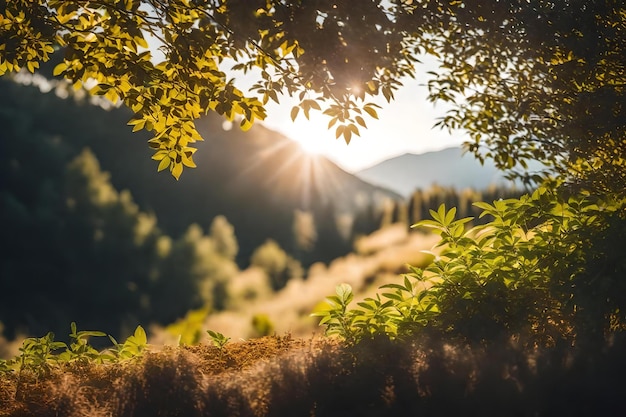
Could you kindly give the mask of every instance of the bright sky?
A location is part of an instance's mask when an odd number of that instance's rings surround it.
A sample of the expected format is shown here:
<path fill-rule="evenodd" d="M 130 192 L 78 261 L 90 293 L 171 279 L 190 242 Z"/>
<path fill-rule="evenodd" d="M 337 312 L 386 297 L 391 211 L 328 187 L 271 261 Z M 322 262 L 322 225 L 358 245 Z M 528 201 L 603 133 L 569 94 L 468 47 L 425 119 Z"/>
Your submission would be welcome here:
<path fill-rule="evenodd" d="M 448 131 L 433 127 L 439 117 L 445 115 L 445 108 L 441 105 L 436 106 L 427 101 L 426 71 L 435 69 L 434 65 L 418 64 L 416 79 L 407 78 L 403 86 L 395 94 L 395 100 L 388 104 L 382 97 L 374 101 L 383 108 L 377 110 L 379 119 L 365 118 L 368 129 L 360 128 L 361 136 L 354 136 L 348 146 L 341 137 L 335 140 L 335 129 L 327 130 L 329 118 L 317 112 L 311 112 L 311 120 L 307 120 L 301 112 L 294 123 L 290 117 L 290 109 L 297 102 L 284 99 L 282 105 L 268 104 L 268 117 L 263 123 L 268 127 L 300 142 L 305 149 L 325 156 L 350 173 L 369 167 L 387 159 L 406 153 L 422 153 L 459 145 L 467 139 L 459 132 L 455 132 L 451 135 Z"/>

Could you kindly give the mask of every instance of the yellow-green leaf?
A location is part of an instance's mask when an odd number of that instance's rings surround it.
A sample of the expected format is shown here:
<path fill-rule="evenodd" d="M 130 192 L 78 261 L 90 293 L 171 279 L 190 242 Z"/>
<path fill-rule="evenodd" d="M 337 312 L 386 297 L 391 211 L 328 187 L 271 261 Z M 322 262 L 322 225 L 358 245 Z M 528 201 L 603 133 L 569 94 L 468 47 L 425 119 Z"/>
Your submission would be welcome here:
<path fill-rule="evenodd" d="M 148 44 L 144 38 L 139 36 L 136 36 L 134 39 L 137 45 L 138 45 L 143 48 L 148 48 Z"/>
<path fill-rule="evenodd" d="M 161 158 L 161 161 L 158 166 L 158 172 L 159 172 L 167 168 L 170 164 L 171 159 L 167 156 L 164 156 L 162 160 Z"/>
<path fill-rule="evenodd" d="M 172 169 L 172 175 L 178 180 L 183 170 L 183 165 L 179 163 L 175 163 Z"/>
<path fill-rule="evenodd" d="M 249 130 L 252 126 L 253 123 L 248 120 L 244 118 L 241 122 L 240 125 L 242 130 L 245 131 Z"/>
<path fill-rule="evenodd" d="M 57 76 L 63 73 L 67 68 L 67 64 L 64 62 L 62 62 L 55 66 L 55 67 L 53 70 L 53 75 L 56 76 Z"/>
<path fill-rule="evenodd" d="M 152 156 L 153 161 L 154 160 L 163 160 L 166 156 L 167 158 L 168 151 L 164 150 L 162 150 L 157 152 Z"/>
<path fill-rule="evenodd" d="M 134 333 L 134 337 L 135 337 L 137 343 L 141 345 L 145 345 L 147 342 L 147 336 L 145 331 L 142 326 L 139 325 L 136 329 Z"/>
<path fill-rule="evenodd" d="M 132 130 L 132 132 L 135 132 L 144 128 L 145 124 L 145 120 L 143 119 L 142 119 L 137 122 L 139 123 L 135 123 L 134 126 Z"/>

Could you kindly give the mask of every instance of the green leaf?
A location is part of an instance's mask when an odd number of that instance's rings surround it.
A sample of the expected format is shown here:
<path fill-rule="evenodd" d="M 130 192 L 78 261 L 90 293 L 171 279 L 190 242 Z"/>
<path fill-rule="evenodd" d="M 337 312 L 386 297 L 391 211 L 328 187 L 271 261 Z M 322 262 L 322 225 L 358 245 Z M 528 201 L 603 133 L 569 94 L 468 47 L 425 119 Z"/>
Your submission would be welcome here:
<path fill-rule="evenodd" d="M 446 208 L 445 204 L 441 204 L 438 209 L 437 212 L 437 217 L 433 216 L 434 219 L 442 223 L 443 225 L 447 225 L 448 224 L 445 220 L 446 216 Z"/>
<path fill-rule="evenodd" d="M 404 298 L 400 295 L 396 293 L 382 293 L 381 295 L 384 297 L 401 302 L 404 301 Z"/>
<path fill-rule="evenodd" d="M 445 216 L 444 223 L 444 224 L 449 225 L 452 223 L 456 214 L 456 207 L 454 207 L 450 209 Z"/>
<path fill-rule="evenodd" d="M 336 287 L 336 292 L 340 300 L 340 304 L 345 305 L 349 304 L 352 300 L 353 298 L 352 287 L 348 284 L 343 283 L 345 284 L 341 284 Z"/>
<path fill-rule="evenodd" d="M 102 337 L 106 336 L 106 333 L 99 331 L 82 331 L 78 332 L 78 338 L 98 337 Z"/>
<path fill-rule="evenodd" d="M 140 345 L 146 345 L 147 343 L 147 336 L 145 331 L 141 325 L 138 325 L 133 335 L 137 344 Z"/>

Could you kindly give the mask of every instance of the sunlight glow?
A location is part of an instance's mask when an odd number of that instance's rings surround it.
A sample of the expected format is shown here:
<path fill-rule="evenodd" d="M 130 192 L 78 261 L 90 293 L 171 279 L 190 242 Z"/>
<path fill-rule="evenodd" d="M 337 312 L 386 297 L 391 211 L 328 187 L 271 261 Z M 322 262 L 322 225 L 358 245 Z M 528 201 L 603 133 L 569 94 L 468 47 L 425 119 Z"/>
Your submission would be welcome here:
<path fill-rule="evenodd" d="M 274 190 L 294 196 L 299 201 L 300 209 L 309 211 L 314 204 L 324 204 L 324 201 L 319 201 L 320 196 L 338 195 L 341 191 L 340 180 L 336 178 L 334 165 L 326 161 L 320 154 L 324 149 L 322 138 L 314 138 L 310 137 L 304 141 L 308 144 L 314 143 L 318 146 L 304 147 L 301 141 L 295 143 L 289 140 L 278 141 L 272 146 L 266 147 L 251 157 L 245 169 L 241 170 L 237 176 L 230 181 L 247 182 L 249 178 L 260 174 L 264 176 L 263 185 L 270 193 Z"/>
<path fill-rule="evenodd" d="M 356 84 L 354 84 L 350 89 L 351 93 L 355 95 L 359 95 L 362 91 L 362 89 Z"/>
<path fill-rule="evenodd" d="M 304 135 L 294 139 L 298 144 L 304 153 L 313 156 L 322 155 L 327 149 L 327 145 L 323 139 L 324 138 L 317 138 L 309 136 Z"/>

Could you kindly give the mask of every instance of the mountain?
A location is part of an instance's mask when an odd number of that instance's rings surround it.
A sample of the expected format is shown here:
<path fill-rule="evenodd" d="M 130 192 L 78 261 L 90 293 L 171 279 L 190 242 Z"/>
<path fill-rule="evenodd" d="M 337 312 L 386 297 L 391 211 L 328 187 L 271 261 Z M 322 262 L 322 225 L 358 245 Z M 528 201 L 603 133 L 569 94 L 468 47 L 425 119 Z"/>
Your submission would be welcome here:
<path fill-rule="evenodd" d="M 234 227 L 239 243 L 239 262 L 245 264 L 253 250 L 269 238 L 276 240 L 286 251 L 293 253 L 296 249 L 293 229 L 296 209 L 312 213 L 317 232 L 317 247 L 307 256 L 312 261 L 328 261 L 351 250 L 351 243 L 339 237 L 336 222 L 340 216 L 355 216 L 359 211 L 382 205 L 385 199 L 401 199 L 399 195 L 380 186 L 374 186 L 344 171 L 325 158 L 307 156 L 295 142 L 258 124 L 246 133 L 237 128 L 223 129 L 223 119 L 213 113 L 199 121 L 196 126 L 203 137 L 194 158 L 199 168 L 185 170 L 179 182 L 166 172 L 158 173 L 146 142 L 151 136 L 149 132 L 132 132 L 127 122 L 133 115 L 125 108 L 106 110 L 84 102 L 60 98 L 52 92 L 42 93 L 38 88 L 0 80 L 0 113 L 14 125 L 14 131 L 36 131 L 36 136 L 56 141 L 55 154 L 48 157 L 51 162 L 67 163 L 85 148 L 92 149 L 102 168 L 110 173 L 110 181 L 117 190 L 129 190 L 134 200 L 142 209 L 156 214 L 159 228 L 171 236 L 181 236 L 193 222 L 207 230 L 215 216 L 224 214 Z M 4 137 L 2 142 L 11 144 L 12 155 L 5 155 L 8 162 L 20 167 L 25 181 L 44 182 L 46 178 L 33 178 L 28 169 L 29 155 L 38 149 L 21 147 L 20 138 Z M 331 246 L 320 242 L 335 242 Z"/>
<path fill-rule="evenodd" d="M 510 181 L 505 179 L 502 173 L 488 159 L 483 166 L 472 154 L 464 154 L 459 146 L 438 151 L 416 154 L 405 154 L 382 162 L 369 168 L 360 171 L 354 174 L 363 180 L 395 191 L 404 196 L 408 196 L 418 188 L 427 189 L 434 184 L 458 188 L 472 188 L 480 190 L 488 188 L 491 184 L 500 185 L 509 185 Z"/>

